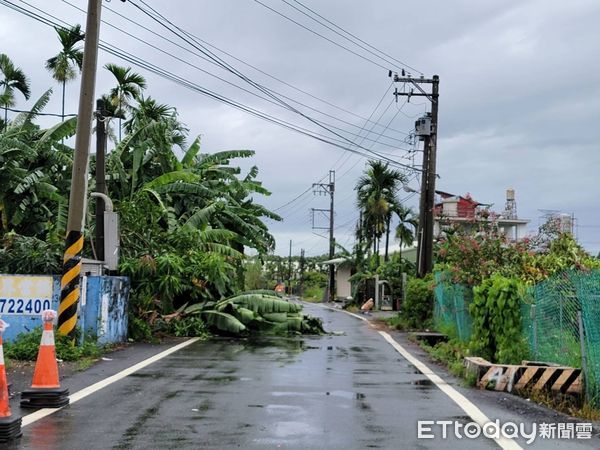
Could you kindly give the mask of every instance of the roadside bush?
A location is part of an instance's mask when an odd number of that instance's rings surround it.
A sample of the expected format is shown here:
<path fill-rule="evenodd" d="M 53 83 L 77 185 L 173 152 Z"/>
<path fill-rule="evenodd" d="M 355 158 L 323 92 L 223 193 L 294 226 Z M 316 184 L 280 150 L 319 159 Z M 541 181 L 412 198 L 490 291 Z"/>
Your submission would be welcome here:
<path fill-rule="evenodd" d="M 474 288 L 474 296 L 469 308 L 473 321 L 473 328 L 470 347 L 474 354 L 495 362 L 507 364 L 518 363 L 527 357 L 528 349 L 522 333 L 521 312 L 522 284 L 516 279 L 495 275 L 483 281 L 481 285 Z"/>
<path fill-rule="evenodd" d="M 316 286 L 310 286 L 306 288 L 305 287 L 303 294 L 303 298 L 307 300 L 320 301 L 322 300 L 324 291 L 323 288 Z"/>
<path fill-rule="evenodd" d="M 42 335 L 42 327 L 37 327 L 27 333 L 20 333 L 15 340 L 4 344 L 4 352 L 6 357 L 17 360 L 36 361 L 37 357 Z M 86 338 L 82 346 L 76 345 L 72 346 L 71 339 L 67 336 L 55 335 L 56 350 L 57 358 L 66 361 L 76 361 L 82 358 L 97 358 L 102 354 L 103 348 L 97 344 L 96 340 L 91 338 Z M 76 343 L 80 340 L 76 335 Z"/>
<path fill-rule="evenodd" d="M 431 274 L 422 279 L 416 278 L 410 278 L 407 283 L 406 295 L 401 312 L 401 316 L 406 327 L 409 328 L 425 328 L 429 326 L 432 318 L 433 302 L 433 278 Z"/>

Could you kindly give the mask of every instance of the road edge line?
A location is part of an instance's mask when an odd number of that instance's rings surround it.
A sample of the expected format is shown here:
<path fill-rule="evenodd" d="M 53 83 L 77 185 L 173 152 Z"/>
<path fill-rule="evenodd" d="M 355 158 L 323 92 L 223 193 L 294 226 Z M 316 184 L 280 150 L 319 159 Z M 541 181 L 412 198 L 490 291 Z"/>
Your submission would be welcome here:
<path fill-rule="evenodd" d="M 425 364 L 413 355 L 394 339 L 389 333 L 382 331 L 377 332 L 399 353 L 408 361 L 412 364 L 424 375 L 428 378 L 472 419 L 482 427 L 487 423 L 493 422 L 479 408 L 462 394 L 452 387 Z M 506 450 L 524 450 L 514 439 L 502 437 L 492 439 L 501 447 Z M 361 320 L 367 322 L 371 325 L 369 320 L 356 314 L 324 305 L 314 304 L 323 308 L 344 313 Z"/>
<path fill-rule="evenodd" d="M 113 383 L 122 379 L 160 360 L 169 355 L 198 341 L 200 337 L 195 337 L 187 340 L 133 365 L 115 374 L 84 388 L 70 395 L 69 399 L 71 404 L 75 403 L 80 400 L 108 386 Z M 68 405 L 64 407 L 58 408 L 43 408 L 22 417 L 22 427 L 27 426 L 64 408 Z"/>
<path fill-rule="evenodd" d="M 438 375 L 426 365 L 413 355 L 387 333 L 383 331 L 377 331 L 392 347 L 429 379 L 443 392 L 452 400 L 468 415 L 483 428 L 485 424 L 492 422 L 478 407 L 446 382 Z M 522 448 L 519 444 L 512 439 L 502 437 L 497 438 L 493 438 L 500 447 L 507 450 L 517 450 Z"/>

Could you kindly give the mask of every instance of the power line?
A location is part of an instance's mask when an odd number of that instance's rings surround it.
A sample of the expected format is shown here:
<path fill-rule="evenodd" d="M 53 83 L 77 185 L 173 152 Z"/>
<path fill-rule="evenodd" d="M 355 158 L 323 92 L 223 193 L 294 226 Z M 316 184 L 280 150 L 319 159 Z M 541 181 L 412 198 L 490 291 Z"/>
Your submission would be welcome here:
<path fill-rule="evenodd" d="M 365 119 L 365 123 L 359 132 L 359 134 L 363 131 L 366 125 L 370 122 L 377 124 L 377 122 L 373 122 L 370 120 L 373 116 L 383 101 L 386 97 L 393 84 L 392 81 L 371 113 L 368 119 Z M 275 211 L 284 207 L 292 203 L 303 196 L 313 188 L 311 186 L 295 198 L 290 201 L 281 207 L 274 210 Z M 333 165 L 331 170 L 336 170 L 337 165 L 344 157 L 348 158 L 352 155 L 343 153 Z M 322 181 L 328 176 L 326 174 L 324 177 L 317 181 L 317 183 Z M 345 162 L 343 162 L 339 167 L 341 168 Z"/>
<path fill-rule="evenodd" d="M 302 28 L 343 49 L 350 53 L 354 54 L 360 58 L 369 62 L 385 70 L 389 70 L 389 66 L 385 66 L 363 55 L 362 55 L 339 43 L 317 32 L 297 21 L 269 6 L 259 0 L 253 0 L 258 4 Z"/>
<path fill-rule="evenodd" d="M 157 46 L 103 19 L 103 23 L 164 54 L 176 60 L 208 75 L 247 93 L 284 109 L 289 109 L 273 100 L 260 95 L 225 79 L 204 69 Z M 359 126 L 296 100 L 278 92 L 274 91 L 272 92 L 291 101 L 318 113 L 331 118 L 355 128 L 362 128 Z M 203 56 L 189 50 L 175 43 L 174 44 L 196 56 L 214 65 L 220 66 L 219 64 Z M 351 135 L 358 136 L 358 134 L 352 132 L 326 122 L 321 122 L 330 127 Z M 63 0 L 63 2 L 82 12 L 86 12 L 84 10 L 66 0 Z M 404 140 L 385 135 L 384 138 L 399 142 L 404 142 Z M 397 148 L 397 145 L 381 142 L 381 144 L 388 147 Z M 173 41 L 167 39 L 168 41 L 173 43 Z M 367 138 L 367 140 L 372 141 L 372 139 Z"/>
<path fill-rule="evenodd" d="M 190 34 L 173 23 L 155 9 L 148 5 L 144 0 L 139 1 L 147 7 L 163 21 L 160 20 L 133 1 L 129 0 L 128 4 L 131 4 L 147 16 L 204 54 L 215 61 L 224 68 L 281 104 L 291 111 L 303 117 L 312 123 L 347 142 L 354 145 L 354 142 L 329 128 L 322 123 L 293 107 L 284 101 L 267 88 L 253 81 L 217 56 L 212 52 L 196 41 L 196 45 L 188 39 L 173 29 L 173 27 L 190 38 Z M 360 146 L 359 147 L 363 150 L 376 156 L 380 159 L 402 166 L 403 164 L 397 162 L 370 149 Z M 167 22 L 167 25 L 161 21 Z M 407 168 L 410 166 L 403 165 Z"/>
<path fill-rule="evenodd" d="M 15 109 L 3 106 L 2 109 L 6 109 L 9 111 L 17 113 L 30 113 L 36 116 L 46 116 L 63 117 L 63 115 L 61 114 L 49 113 L 37 112 L 33 112 L 29 110 L 23 110 Z M 75 117 L 78 115 L 76 114 L 64 114 L 64 117 Z"/>
<path fill-rule="evenodd" d="M 99 47 L 106 52 L 173 82 L 213 99 L 221 102 L 252 115 L 290 130 L 353 153 L 367 157 L 362 152 L 348 147 L 328 138 L 325 138 L 315 132 L 307 130 L 235 101 L 200 86 L 161 68 L 140 58 L 103 41 L 101 41 Z M 60 25 L 38 14 L 34 13 L 7 0 L 0 0 L 0 4 L 3 4 L 14 10 L 49 26 L 55 27 Z M 68 26 L 69 24 L 34 6 L 22 0 L 20 1 Z M 409 166 L 389 160 L 389 158 L 380 156 L 376 152 L 370 151 L 380 159 L 391 162 L 395 165 L 402 167 L 402 166 L 412 170 Z"/>
<path fill-rule="evenodd" d="M 365 119 L 365 123 L 359 132 L 359 134 L 363 131 L 369 122 L 374 123 L 370 130 L 372 130 L 374 126 L 378 124 L 378 121 L 372 122 L 371 119 L 383 101 L 385 99 L 393 84 L 392 81 L 371 113 L 369 118 Z M 346 155 L 347 157 L 337 169 L 340 169 L 347 162 L 351 155 Z M 342 159 L 344 155 L 342 155 L 334 165 L 338 163 Z M 332 169 L 336 169 L 334 166 Z M 365 136 L 369 134 L 368 132 Z M 364 141 L 362 139 L 361 143 Z"/>
<path fill-rule="evenodd" d="M 296 3 L 339 30 L 365 45 L 399 64 L 404 67 L 412 70 L 420 74 L 424 73 L 382 51 L 339 26 L 333 22 L 327 19 L 312 9 L 308 7 L 298 0 L 292 0 Z M 289 6 L 323 26 L 345 39 L 377 57 L 389 63 L 391 62 L 385 58 L 384 58 L 354 41 L 346 36 L 335 30 L 309 14 L 308 14 L 290 3 L 286 0 L 281 0 Z"/>
<path fill-rule="evenodd" d="M 222 53 L 252 69 L 293 89 L 301 93 L 321 102 L 355 117 L 362 120 L 368 120 L 352 111 L 348 110 L 315 95 L 281 79 L 249 63 L 197 36 L 191 33 L 187 32 L 185 33 L 207 46 Z M 174 45 L 184 50 L 189 53 L 208 61 L 215 65 L 217 64 L 176 42 L 149 28 L 116 11 L 108 6 L 103 6 L 114 14 L 133 24 Z M 403 131 L 392 128 L 389 130 L 402 134 L 407 134 Z M 75 8 L 80 9 L 66 0 L 61 0 Z"/>

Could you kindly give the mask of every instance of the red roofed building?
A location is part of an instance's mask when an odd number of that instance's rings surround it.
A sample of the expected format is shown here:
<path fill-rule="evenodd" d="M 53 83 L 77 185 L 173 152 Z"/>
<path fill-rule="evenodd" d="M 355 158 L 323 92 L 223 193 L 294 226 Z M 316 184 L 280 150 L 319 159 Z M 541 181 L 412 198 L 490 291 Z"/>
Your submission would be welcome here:
<path fill-rule="evenodd" d="M 439 237 L 450 227 L 461 227 L 467 231 L 475 229 L 482 222 L 496 222 L 500 230 L 511 240 L 519 240 L 525 237 L 528 219 L 518 219 L 516 213 L 516 204 L 514 196 L 514 190 L 508 189 L 505 211 L 499 213 L 491 211 L 492 204 L 486 204 L 475 201 L 468 193 L 463 196 L 441 191 L 436 191 L 438 200 L 435 205 L 434 214 L 434 236 Z"/>

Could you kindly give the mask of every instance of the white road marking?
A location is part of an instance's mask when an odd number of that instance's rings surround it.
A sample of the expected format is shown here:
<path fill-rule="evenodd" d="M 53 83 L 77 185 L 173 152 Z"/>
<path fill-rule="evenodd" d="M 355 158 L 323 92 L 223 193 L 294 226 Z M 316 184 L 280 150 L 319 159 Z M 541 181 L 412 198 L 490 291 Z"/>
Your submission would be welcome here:
<path fill-rule="evenodd" d="M 477 423 L 482 427 L 487 423 L 491 421 L 480 409 L 463 395 L 453 388 L 426 365 L 414 356 L 396 341 L 386 332 L 378 331 L 379 334 L 399 353 L 429 379 L 443 392 L 452 400 L 468 415 Z M 506 450 L 523 450 L 521 446 L 513 440 L 505 437 L 494 439 L 499 446 Z M 368 321 L 365 317 L 343 310 L 323 305 L 318 304 L 316 305 L 330 310 L 342 312 L 364 321 Z"/>
<path fill-rule="evenodd" d="M 134 365 L 121 371 L 116 374 L 97 382 L 70 395 L 70 404 L 72 404 L 130 375 L 191 344 L 199 340 L 197 337 L 185 341 Z M 22 417 L 22 426 L 24 427 L 56 412 L 63 408 L 44 408 Z"/>

